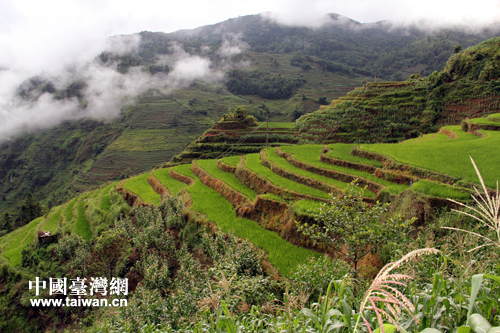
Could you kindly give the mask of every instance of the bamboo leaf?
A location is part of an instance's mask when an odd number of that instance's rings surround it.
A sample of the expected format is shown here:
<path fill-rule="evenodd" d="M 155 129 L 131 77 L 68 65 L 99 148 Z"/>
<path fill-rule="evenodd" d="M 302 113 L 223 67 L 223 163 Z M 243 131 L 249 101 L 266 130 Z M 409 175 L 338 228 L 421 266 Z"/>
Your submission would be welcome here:
<path fill-rule="evenodd" d="M 476 298 L 482 282 L 484 274 L 477 274 L 472 277 L 472 279 L 471 294 L 470 294 L 468 311 L 467 318 L 470 319 L 475 301 Z"/>
<path fill-rule="evenodd" d="M 488 332 L 491 328 L 491 326 L 489 322 L 481 315 L 476 313 L 477 314 L 472 314 L 469 318 L 469 324 L 472 330 L 476 333 L 484 333 Z"/>
<path fill-rule="evenodd" d="M 394 325 L 388 324 L 383 324 L 383 329 L 385 333 L 394 333 L 396 331 L 396 327 Z M 381 333 L 381 327 L 379 327 L 372 333 Z"/>

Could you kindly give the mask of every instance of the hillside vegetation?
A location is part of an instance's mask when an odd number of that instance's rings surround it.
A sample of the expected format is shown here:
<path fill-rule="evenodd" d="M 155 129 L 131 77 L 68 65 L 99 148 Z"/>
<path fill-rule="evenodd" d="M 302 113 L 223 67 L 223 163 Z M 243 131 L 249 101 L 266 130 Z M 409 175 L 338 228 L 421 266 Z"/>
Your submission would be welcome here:
<path fill-rule="evenodd" d="M 244 105 L 262 122 L 268 113 L 273 121 L 292 121 L 304 114 L 317 110 L 319 105 L 341 97 L 354 88 L 361 85 L 364 78 L 405 79 L 414 73 L 426 75 L 442 68 L 458 43 L 465 48 L 494 35 L 496 29 L 474 34 L 459 30 L 443 29 L 431 34 L 416 27 L 402 28 L 387 22 L 364 25 L 332 13 L 330 22 L 319 29 L 284 26 L 258 15 L 251 15 L 188 31 L 181 31 L 170 34 L 144 31 L 136 35 L 140 40 L 138 47 L 126 54 L 103 52 L 96 56 L 93 65 L 104 68 L 113 68 L 124 77 L 133 69 L 158 76 L 171 74 L 175 52 L 182 48 L 184 56 L 199 56 L 210 60 L 215 70 L 230 68 L 224 81 L 215 84 L 199 82 L 175 91 L 158 87 L 131 97 L 134 102 L 115 112 L 119 117 L 106 123 L 87 120 L 65 123 L 57 128 L 20 136 L 0 145 L 0 217 L 7 211 L 15 217 L 22 200 L 30 191 L 46 206 L 58 205 L 90 188 L 110 179 L 117 180 L 148 170 L 181 153 L 186 146 L 208 129 L 229 109 Z M 41 73 L 21 84 L 18 91 L 20 98 L 27 102 L 35 100 L 43 94 L 56 100 L 77 99 L 83 112 L 88 102 L 84 93 L 88 85 L 82 77 L 74 77 L 66 86 L 56 89 L 53 81 Z M 398 125 L 385 135 L 393 140 L 414 135 L 398 121 L 391 121 Z M 222 56 L 229 47 L 242 52 L 227 59 Z M 453 105 L 444 117 L 455 118 Z M 348 135 L 341 140 L 356 141 Z M 409 110 L 410 119 L 416 113 Z M 421 131 L 430 132 L 434 129 L 427 128 Z M 249 65 L 242 68 L 239 64 Z"/>
<path fill-rule="evenodd" d="M 301 132 L 302 141 L 325 142 L 352 142 L 361 143 L 384 142 L 395 142 L 418 137 L 423 134 L 437 132 L 442 125 L 459 124 L 463 120 L 485 116 L 496 113 L 500 110 L 500 74 L 498 70 L 500 64 L 499 51 L 500 39 L 494 38 L 467 49 L 451 57 L 441 72 L 436 71 L 424 78 L 414 75 L 404 82 L 394 82 L 366 83 L 363 88 L 358 88 L 318 111 L 300 118 L 297 125 Z"/>
<path fill-rule="evenodd" d="M 209 120 L 223 112 L 199 112 L 198 99 L 175 105 L 189 110 L 172 116 L 162 112 L 158 105 L 179 103 L 189 89 L 168 97 L 159 92 L 144 95 L 137 106 L 124 111 L 120 135 L 103 146 L 92 146 L 93 156 L 77 174 L 82 193 L 0 238 L 0 331 L 199 332 L 374 332 L 456 332 L 495 333 L 500 322 L 499 226 L 497 219 L 498 195 L 489 197 L 497 179 L 495 149 L 500 143 L 497 106 L 497 52 L 500 42 L 495 38 L 451 57 L 445 69 L 422 79 L 417 74 L 404 82 L 367 82 L 364 87 L 293 123 L 270 123 L 269 139 L 277 140 L 264 149 L 266 133 L 257 113 L 241 105 L 227 113 L 212 127 Z M 36 277 L 48 283 L 54 277 L 80 278 L 95 282 L 95 277 L 127 279 L 127 294 L 109 295 L 95 285 L 80 299 L 98 302 L 120 297 L 128 302 L 126 307 L 65 307 L 32 305 L 35 299 L 63 300 L 67 295 L 52 294 L 43 286 L 39 296 L 31 286 Z M 202 128 L 207 131 L 171 162 L 151 170 L 150 164 L 166 155 L 181 126 L 193 135 Z M 83 191 L 85 182 L 92 183 L 90 174 L 106 177 L 106 163 L 116 163 L 129 169 L 94 190 Z M 348 68 L 315 60 L 322 67 L 352 75 Z M 244 99 L 214 88 L 222 101 Z M 482 174 L 473 174 L 469 156 L 475 159 Z M 171 116 L 172 126 L 165 128 L 156 121 Z M 468 214 L 478 207 L 484 213 L 481 220 Z M 151 160 L 130 153 L 137 152 L 151 153 Z M 140 60 L 127 57 L 129 66 L 141 64 Z M 149 110 L 151 118 L 141 116 L 137 110 Z M 148 67 L 153 71 L 167 71 L 166 67 Z M 190 89 L 213 89 L 208 84 Z M 69 142 L 62 136 L 58 142 L 66 146 Z M 97 129 L 113 126 L 95 123 Z M 103 54 L 104 62 L 115 55 Z M 483 198 L 474 187 L 483 188 Z M 454 118 L 448 115 L 461 109 Z M 125 73 L 127 65 L 118 68 Z"/>

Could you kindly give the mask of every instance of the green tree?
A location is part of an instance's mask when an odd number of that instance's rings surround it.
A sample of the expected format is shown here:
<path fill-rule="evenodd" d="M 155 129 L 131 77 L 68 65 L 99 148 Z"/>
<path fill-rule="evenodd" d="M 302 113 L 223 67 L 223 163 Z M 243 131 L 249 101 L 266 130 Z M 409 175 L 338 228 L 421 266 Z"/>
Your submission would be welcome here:
<path fill-rule="evenodd" d="M 4 216 L 4 218 L 0 225 L 0 230 L 3 230 L 7 232 L 10 232 L 12 228 L 12 219 L 10 216 L 10 214 L 6 212 Z"/>
<path fill-rule="evenodd" d="M 242 105 L 235 107 L 234 113 L 236 116 L 236 118 L 240 119 L 246 117 L 248 114 L 248 109 L 244 106 L 240 106 Z"/>
<path fill-rule="evenodd" d="M 315 241 L 333 245 L 336 252 L 353 264 L 356 272 L 358 268 L 358 262 L 367 254 L 376 250 L 389 241 L 394 241 L 410 224 L 414 222 L 415 218 L 404 220 L 400 214 L 387 215 L 382 223 L 381 219 L 387 211 L 390 204 L 377 202 L 371 205 L 363 201 L 363 189 L 356 186 L 356 180 L 348 185 L 344 195 L 338 196 L 331 195 L 330 203 L 323 204 L 315 218 L 316 224 L 311 225 L 297 223 L 298 230 L 304 235 Z"/>
<path fill-rule="evenodd" d="M 17 227 L 20 227 L 39 217 L 43 215 L 42 205 L 36 200 L 31 192 L 29 192 L 26 198 L 25 202 L 21 207 L 19 216 L 16 220 Z"/>
<path fill-rule="evenodd" d="M 462 46 L 459 44 L 454 46 L 454 51 L 452 51 L 456 54 L 461 52 L 462 50 Z"/>

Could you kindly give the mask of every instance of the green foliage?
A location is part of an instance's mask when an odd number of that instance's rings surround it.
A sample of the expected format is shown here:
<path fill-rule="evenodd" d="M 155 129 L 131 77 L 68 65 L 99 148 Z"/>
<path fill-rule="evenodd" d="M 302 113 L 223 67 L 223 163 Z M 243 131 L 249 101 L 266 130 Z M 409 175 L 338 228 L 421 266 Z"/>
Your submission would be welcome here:
<path fill-rule="evenodd" d="M 295 92 L 297 87 L 299 87 L 306 82 L 304 79 L 292 79 L 281 76 L 277 76 L 261 71 L 247 71 L 234 69 L 227 72 L 226 77 L 227 77 L 226 86 L 229 92 L 234 94 L 253 95 L 258 95 L 263 98 L 272 99 L 281 99 L 291 97 Z"/>
<path fill-rule="evenodd" d="M 338 197 L 331 195 L 330 203 L 323 204 L 315 218 L 316 224 L 310 225 L 297 223 L 298 230 L 311 239 L 327 244 L 334 244 L 338 253 L 354 264 L 354 270 L 358 269 L 357 265 L 360 259 L 370 252 L 373 252 L 383 244 L 389 241 L 395 241 L 415 219 L 404 220 L 402 216 L 398 215 L 390 216 L 381 221 L 382 216 L 387 210 L 388 205 L 377 202 L 372 207 L 362 200 L 362 189 L 356 188 L 355 181 L 348 185 L 344 196 Z"/>
<path fill-rule="evenodd" d="M 310 299 L 317 299 L 325 294 L 330 283 L 336 280 L 341 280 L 350 274 L 352 270 L 350 266 L 345 261 L 324 256 L 319 258 L 310 258 L 305 263 L 300 265 L 291 273 L 290 278 L 296 285 L 297 289 L 304 291 L 308 294 Z"/>
<path fill-rule="evenodd" d="M 59 260 L 64 262 L 68 259 L 73 259 L 78 248 L 87 247 L 87 243 L 79 234 L 73 234 L 73 235 L 62 237 L 63 238 L 59 241 L 54 250 Z"/>
<path fill-rule="evenodd" d="M 18 218 L 17 217 L 16 222 L 17 227 L 23 226 L 36 218 L 42 216 L 42 205 L 36 200 L 30 191 L 27 196 L 23 205 L 21 206 Z"/>

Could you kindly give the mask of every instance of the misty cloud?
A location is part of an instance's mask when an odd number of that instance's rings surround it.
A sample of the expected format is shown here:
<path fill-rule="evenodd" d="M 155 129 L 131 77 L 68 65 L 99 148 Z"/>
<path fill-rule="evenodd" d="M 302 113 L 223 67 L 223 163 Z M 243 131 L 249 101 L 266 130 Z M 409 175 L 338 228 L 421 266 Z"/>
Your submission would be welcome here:
<path fill-rule="evenodd" d="M 139 94 L 151 88 L 160 88 L 168 94 L 176 89 L 189 86 L 196 80 L 211 82 L 221 82 L 227 69 L 244 65 L 244 63 L 232 62 L 233 57 L 239 54 L 247 46 L 235 37 L 225 41 L 218 51 L 221 61 L 216 65 L 206 56 L 190 55 L 177 43 L 173 43 L 171 54 L 161 56 L 157 64 L 167 64 L 171 70 L 168 74 L 160 72 L 153 75 L 141 66 L 130 67 L 125 75 L 117 71 L 118 60 L 103 63 L 96 55 L 92 60 L 76 59 L 73 63 L 66 62 L 62 68 L 54 68 L 50 71 L 41 69 L 37 76 L 33 77 L 32 72 L 9 68 L 0 72 L 0 116 L 3 120 L 0 125 L 0 142 L 7 140 L 22 132 L 46 128 L 57 125 L 63 121 L 80 119 L 87 117 L 95 119 L 109 119 L 119 115 L 121 108 L 132 103 Z M 137 50 L 140 42 L 140 34 L 113 36 L 104 45 L 103 50 L 115 55 L 124 55 Z M 50 90 L 67 91 L 71 84 L 76 85 L 76 91 L 62 99 L 55 98 L 58 93 L 52 94 Z M 44 85 L 50 84 L 51 89 L 40 89 Z"/>

